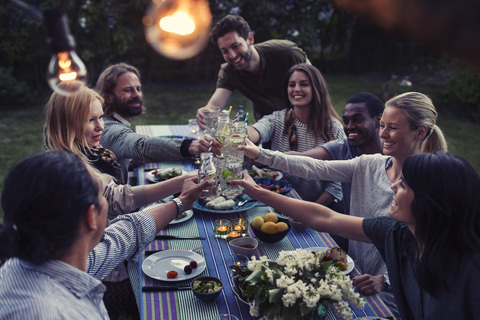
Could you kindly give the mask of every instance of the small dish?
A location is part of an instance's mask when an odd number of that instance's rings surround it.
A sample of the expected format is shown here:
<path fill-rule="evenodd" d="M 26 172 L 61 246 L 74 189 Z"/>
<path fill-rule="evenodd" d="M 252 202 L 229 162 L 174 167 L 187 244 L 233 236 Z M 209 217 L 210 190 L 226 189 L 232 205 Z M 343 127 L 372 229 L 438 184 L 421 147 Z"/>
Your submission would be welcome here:
<path fill-rule="evenodd" d="M 244 255 L 248 257 L 251 257 L 255 252 L 258 246 L 258 240 L 252 237 L 243 237 L 234 239 L 229 242 L 229 244 L 232 250 L 235 254 L 239 254 Z"/>
<path fill-rule="evenodd" d="M 280 217 L 278 217 L 278 222 L 283 221 L 281 222 L 285 222 L 288 226 L 288 229 L 283 231 L 272 234 L 266 233 L 258 229 L 256 229 L 252 227 L 252 229 L 256 237 L 263 242 L 271 244 L 281 241 L 286 235 L 290 232 L 291 226 L 288 219 Z"/>
<path fill-rule="evenodd" d="M 223 288 L 223 282 L 218 278 L 210 276 L 204 276 L 196 278 L 192 281 L 190 285 L 191 289 L 196 297 L 201 300 L 204 301 L 210 301 L 214 299 L 219 295 Z M 200 287 L 203 288 L 202 285 L 205 286 L 210 286 L 211 281 L 215 282 L 215 287 L 218 289 L 212 292 L 200 292 L 198 286 L 195 290 L 194 287 L 195 283 L 198 283 L 198 281 L 202 281 Z"/>
<path fill-rule="evenodd" d="M 289 182 L 282 180 L 277 180 L 266 178 L 255 178 L 254 180 L 257 184 L 262 186 L 264 188 L 270 190 L 270 191 L 279 193 L 284 195 L 288 193 L 292 190 L 292 186 Z"/>

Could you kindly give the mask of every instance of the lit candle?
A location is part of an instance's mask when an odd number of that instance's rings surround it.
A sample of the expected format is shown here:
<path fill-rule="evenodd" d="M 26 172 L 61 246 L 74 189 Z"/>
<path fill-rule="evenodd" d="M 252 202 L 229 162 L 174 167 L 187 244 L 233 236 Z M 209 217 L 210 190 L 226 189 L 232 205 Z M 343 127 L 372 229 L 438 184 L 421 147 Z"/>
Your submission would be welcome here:
<path fill-rule="evenodd" d="M 234 228 L 234 230 L 239 231 L 241 231 L 245 228 L 243 226 L 239 225 L 235 225 Z"/>
<path fill-rule="evenodd" d="M 230 237 L 234 238 L 239 236 L 239 233 L 236 231 L 231 231 L 229 235 Z"/>
<path fill-rule="evenodd" d="M 219 226 L 218 229 L 218 231 L 222 232 L 226 232 L 227 230 L 227 226 Z"/>

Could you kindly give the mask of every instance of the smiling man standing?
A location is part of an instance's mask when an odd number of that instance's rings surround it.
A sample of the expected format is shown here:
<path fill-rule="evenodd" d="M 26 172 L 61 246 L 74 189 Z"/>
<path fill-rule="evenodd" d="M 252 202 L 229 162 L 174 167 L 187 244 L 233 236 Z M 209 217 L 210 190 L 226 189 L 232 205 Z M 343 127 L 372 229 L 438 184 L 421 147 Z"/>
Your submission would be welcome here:
<path fill-rule="evenodd" d="M 271 40 L 254 45 L 254 37 L 247 22 L 241 16 L 227 15 L 214 26 L 211 33 L 211 40 L 219 49 L 226 63 L 222 64 L 218 76 L 216 90 L 204 108 L 200 108 L 197 112 L 197 120 L 202 127 L 206 124 L 203 120 L 203 109 L 212 106 L 225 107 L 232 93 L 236 89 L 253 102 L 254 114 L 256 121 L 264 115 L 270 114 L 274 111 L 283 109 L 285 104 L 283 100 L 284 90 L 283 83 L 287 72 L 291 66 L 301 63 L 309 63 L 306 53 L 293 42 L 286 40 Z"/>

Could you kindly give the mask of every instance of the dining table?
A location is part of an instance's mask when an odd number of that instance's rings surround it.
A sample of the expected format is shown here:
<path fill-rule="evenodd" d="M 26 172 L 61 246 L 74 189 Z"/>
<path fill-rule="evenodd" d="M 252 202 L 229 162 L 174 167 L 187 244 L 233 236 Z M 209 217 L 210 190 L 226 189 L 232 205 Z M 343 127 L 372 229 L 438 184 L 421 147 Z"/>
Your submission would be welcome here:
<path fill-rule="evenodd" d="M 168 235 L 194 237 L 200 237 L 200 239 L 154 239 L 137 258 L 137 263 L 128 263 L 128 271 L 139 309 L 141 319 L 202 320 L 216 319 L 220 314 L 230 314 L 240 319 L 257 319 L 249 313 L 249 306 L 236 296 L 227 258 L 233 253 L 226 239 L 214 236 L 214 221 L 220 219 L 232 220 L 239 217 L 251 221 L 256 216 L 262 216 L 274 209 L 260 202 L 255 202 L 242 211 L 216 213 L 193 209 L 191 217 L 180 223 L 171 223 L 159 232 L 158 235 Z M 188 279 L 176 281 L 160 281 L 146 275 L 142 268 L 151 251 L 185 250 L 193 250 L 205 260 L 205 268 L 200 274 Z M 271 244 L 260 241 L 253 255 L 257 257 L 266 256 L 270 259 L 276 259 L 281 251 L 292 251 L 300 248 L 323 247 L 337 247 L 336 243 L 328 233 L 319 232 L 310 228 L 300 231 L 293 228 L 281 241 Z M 224 285 L 219 296 L 211 301 L 203 301 L 197 298 L 191 290 L 177 288 L 186 288 L 198 276 L 208 276 L 220 278 Z M 182 160 L 157 163 L 146 163 L 136 168 L 138 185 L 151 183 L 146 175 L 154 169 L 180 168 L 186 173 L 197 169 L 191 157 Z M 186 125 L 137 125 L 135 129 L 137 133 L 153 137 L 187 137 L 195 139 Z M 363 296 L 366 302 L 363 311 L 351 305 L 352 318 L 367 317 L 395 318 L 378 295 Z M 167 286 L 167 290 L 157 291 L 143 291 L 142 287 Z M 329 309 L 326 319 L 340 319 Z M 296 198 L 301 197 L 293 190 L 284 196 Z M 348 275 L 352 277 L 359 274 L 355 267 Z M 250 225 L 248 225 L 248 235 L 255 237 Z"/>

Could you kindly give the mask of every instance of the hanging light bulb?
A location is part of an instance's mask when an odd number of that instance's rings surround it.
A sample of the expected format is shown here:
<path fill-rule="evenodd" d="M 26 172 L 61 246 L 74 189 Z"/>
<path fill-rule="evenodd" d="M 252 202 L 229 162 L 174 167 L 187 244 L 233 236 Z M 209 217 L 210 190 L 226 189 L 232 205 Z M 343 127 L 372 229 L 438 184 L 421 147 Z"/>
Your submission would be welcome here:
<path fill-rule="evenodd" d="M 75 51 L 75 41 L 69 30 L 66 15 L 62 14 L 55 10 L 49 10 L 44 13 L 44 19 L 49 36 L 48 43 L 50 43 L 52 55 L 47 70 L 47 81 L 52 90 L 65 95 L 73 94 L 81 87 L 77 86 L 59 86 L 60 83 L 70 81 L 80 81 L 85 83 L 87 79 L 87 72 L 84 64 Z"/>
<path fill-rule="evenodd" d="M 152 1 L 142 21 L 145 27 L 145 33 L 146 41 L 158 52 L 168 58 L 178 60 L 182 60 L 192 58 L 205 48 L 208 42 L 211 22 L 211 14 L 207 0 L 152 0 Z"/>

